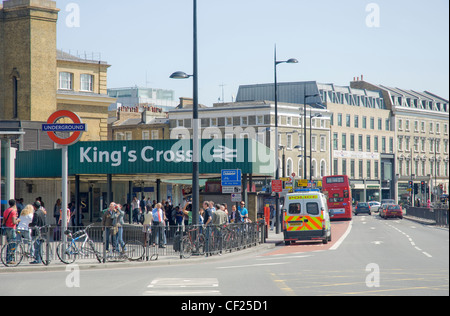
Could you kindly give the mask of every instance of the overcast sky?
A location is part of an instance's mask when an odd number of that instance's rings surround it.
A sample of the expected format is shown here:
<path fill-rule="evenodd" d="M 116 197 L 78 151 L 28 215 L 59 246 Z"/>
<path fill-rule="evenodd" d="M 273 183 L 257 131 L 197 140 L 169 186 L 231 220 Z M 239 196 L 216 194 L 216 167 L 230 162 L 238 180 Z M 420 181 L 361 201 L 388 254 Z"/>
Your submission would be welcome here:
<path fill-rule="evenodd" d="M 210 107 L 221 98 L 223 89 L 225 101 L 229 102 L 237 93 L 239 85 L 273 82 L 273 64 L 274 44 L 278 46 L 278 60 L 297 58 L 300 64 L 278 66 L 279 82 L 312 80 L 346 86 L 355 77 L 363 75 L 365 80 L 372 83 L 420 91 L 428 91 L 449 99 L 449 0 L 397 0 L 393 1 L 333 0 L 198 0 L 199 13 L 199 102 Z M 57 45 L 59 49 L 76 54 L 101 54 L 101 59 L 112 65 L 108 73 L 108 88 L 139 86 L 175 90 L 176 96 L 192 97 L 192 80 L 169 80 L 170 73 L 180 70 L 192 74 L 192 0 L 57 0 L 57 5 L 61 10 L 59 16 Z"/>

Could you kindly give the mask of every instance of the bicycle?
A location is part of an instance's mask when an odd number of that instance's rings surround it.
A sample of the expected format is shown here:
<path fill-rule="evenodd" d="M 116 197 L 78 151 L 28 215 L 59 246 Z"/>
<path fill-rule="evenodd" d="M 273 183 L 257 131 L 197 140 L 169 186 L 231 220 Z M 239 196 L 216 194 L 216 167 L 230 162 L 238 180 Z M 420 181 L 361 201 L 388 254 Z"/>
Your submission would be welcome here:
<path fill-rule="evenodd" d="M 205 254 L 205 236 L 200 231 L 199 227 L 191 229 L 188 229 L 187 235 L 182 238 L 181 243 L 181 255 L 186 259 L 190 258 L 192 254 L 203 255 Z M 195 237 L 193 236 L 195 231 Z"/>
<path fill-rule="evenodd" d="M 42 262 L 46 266 L 50 264 L 53 254 L 48 240 L 42 237 L 42 229 L 50 228 L 50 224 L 46 226 L 33 228 L 37 235 L 30 239 L 32 240 L 22 237 L 21 233 L 17 230 L 16 231 L 20 238 L 18 237 L 15 242 L 11 242 L 4 245 L 1 250 L 1 260 L 4 265 L 8 267 L 16 267 L 23 261 L 24 257 L 29 260 L 34 259 L 35 261 L 40 258 Z M 33 247 L 38 244 L 39 249 L 37 250 Z"/>
<path fill-rule="evenodd" d="M 84 229 L 80 230 L 73 234 L 70 230 L 66 230 L 64 233 L 71 241 L 63 242 L 59 243 L 57 247 L 57 255 L 61 262 L 66 264 L 70 264 L 74 263 L 78 255 L 87 256 L 94 255 L 99 263 L 101 263 L 103 259 L 99 251 L 95 250 L 95 245 L 88 235 L 87 230 L 95 224 L 91 224 Z M 76 242 L 81 241 L 84 237 L 84 240 L 81 246 L 82 247 L 78 247 Z"/>
<path fill-rule="evenodd" d="M 111 252 L 107 253 L 106 258 L 107 261 L 127 261 L 125 260 L 133 261 L 137 261 L 142 260 L 145 254 L 145 247 L 140 241 L 134 240 L 132 241 L 127 241 L 123 247 L 122 251 L 118 251 L 114 250 Z"/>

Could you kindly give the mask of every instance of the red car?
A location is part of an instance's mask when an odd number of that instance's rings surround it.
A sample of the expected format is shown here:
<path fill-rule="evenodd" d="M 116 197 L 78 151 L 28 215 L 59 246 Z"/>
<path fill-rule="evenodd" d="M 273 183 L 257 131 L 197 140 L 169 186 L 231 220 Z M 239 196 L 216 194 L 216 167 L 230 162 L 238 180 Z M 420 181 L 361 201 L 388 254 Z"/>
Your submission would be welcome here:
<path fill-rule="evenodd" d="M 384 219 L 390 218 L 390 217 L 403 219 L 403 214 L 402 209 L 400 205 L 383 205 L 385 206 L 381 209 L 380 210 L 380 216 L 386 218 Z"/>

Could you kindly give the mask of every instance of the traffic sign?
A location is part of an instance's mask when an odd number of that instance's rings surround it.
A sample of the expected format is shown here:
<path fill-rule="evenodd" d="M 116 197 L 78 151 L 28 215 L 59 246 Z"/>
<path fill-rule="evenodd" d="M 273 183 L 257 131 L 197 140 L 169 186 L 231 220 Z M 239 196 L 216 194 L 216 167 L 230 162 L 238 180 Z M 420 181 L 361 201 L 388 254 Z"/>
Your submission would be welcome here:
<path fill-rule="evenodd" d="M 76 113 L 66 110 L 62 110 L 54 113 L 48 118 L 47 124 L 42 124 L 42 130 L 46 132 L 51 140 L 59 145 L 68 146 L 75 144 L 80 138 L 82 134 L 82 132 L 86 131 L 86 124 L 82 124 L 80 117 Z M 65 124 L 58 124 L 57 121 L 62 117 L 66 117 L 72 120 L 73 123 Z M 57 135 L 56 132 L 74 132 L 71 136 L 67 138 L 62 138 Z"/>
<path fill-rule="evenodd" d="M 281 193 L 283 190 L 283 181 L 281 180 L 273 180 L 272 183 L 272 192 L 274 192 Z"/>
<path fill-rule="evenodd" d="M 232 194 L 231 197 L 232 202 L 241 202 L 242 200 L 242 194 L 238 193 L 236 194 Z"/>
<path fill-rule="evenodd" d="M 230 186 L 222 186 L 222 193 L 225 194 L 242 193 L 242 186 L 234 186 L 236 187 Z"/>
<path fill-rule="evenodd" d="M 224 188 L 224 186 L 228 186 L 235 187 L 242 186 L 242 174 L 241 170 L 222 170 L 221 175 L 221 184 Z"/>

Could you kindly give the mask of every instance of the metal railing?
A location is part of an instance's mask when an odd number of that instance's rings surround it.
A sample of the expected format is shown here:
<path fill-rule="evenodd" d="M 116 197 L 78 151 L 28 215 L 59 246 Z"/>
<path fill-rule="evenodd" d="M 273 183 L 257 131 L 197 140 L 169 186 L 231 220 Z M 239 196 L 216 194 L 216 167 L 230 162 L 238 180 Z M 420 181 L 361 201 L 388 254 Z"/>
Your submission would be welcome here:
<path fill-rule="evenodd" d="M 407 210 L 406 214 L 410 216 L 413 216 L 418 218 L 427 220 L 431 221 L 438 226 L 442 226 L 449 227 L 449 210 L 447 209 L 431 209 L 420 207 L 409 207 Z"/>
<path fill-rule="evenodd" d="M 209 256 L 222 253 L 236 251 L 255 246 L 262 241 L 261 235 L 265 229 L 258 223 L 242 223 L 238 224 L 229 224 L 218 226 L 214 225 L 202 226 L 152 226 L 146 229 L 141 225 L 124 225 L 122 234 L 124 242 L 136 241 L 146 249 L 142 261 L 156 260 L 162 257 L 184 258 L 182 253 L 183 249 L 182 241 L 188 235 L 190 231 L 194 230 L 203 235 L 204 241 L 203 251 L 197 253 L 193 250 L 193 255 L 200 255 Z M 88 229 L 89 238 L 93 241 L 95 252 L 100 253 L 104 263 L 108 253 L 113 251 L 118 243 L 114 243 L 118 235 L 112 236 L 113 229 L 107 229 L 101 226 L 93 226 Z M 52 263 L 56 262 L 60 263 L 57 253 L 57 247 L 61 243 L 61 239 L 64 234 L 59 226 L 51 226 L 45 232 L 43 237 L 47 240 L 50 249 L 49 254 Z M 97 261 L 97 255 L 93 252 L 85 254 L 81 252 L 77 260 L 82 259 Z M 68 227 L 74 236 L 75 234 L 86 227 Z M 84 239 L 76 241 L 76 245 L 81 249 Z M 6 242 L 6 238 L 0 238 L 1 248 Z"/>

